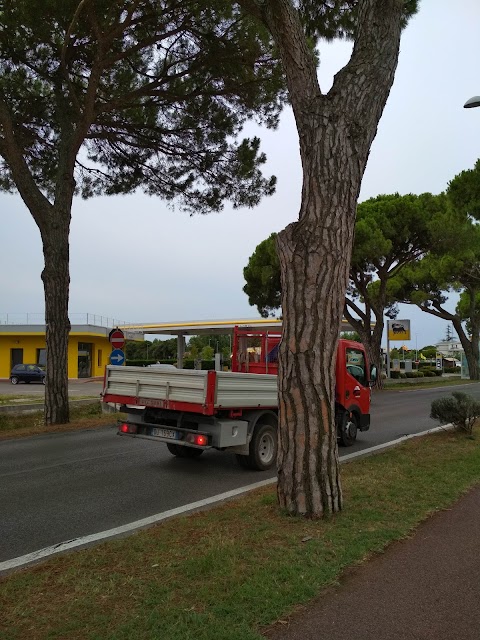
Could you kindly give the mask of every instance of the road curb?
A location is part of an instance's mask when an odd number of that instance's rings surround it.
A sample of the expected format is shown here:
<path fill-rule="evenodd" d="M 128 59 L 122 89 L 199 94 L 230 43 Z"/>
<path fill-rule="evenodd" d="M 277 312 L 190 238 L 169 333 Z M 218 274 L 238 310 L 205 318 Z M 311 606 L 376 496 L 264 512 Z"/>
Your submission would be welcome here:
<path fill-rule="evenodd" d="M 407 434 L 395 440 L 353 453 L 341 457 L 340 462 L 349 462 L 364 457 L 380 453 L 388 449 L 401 444 L 410 439 L 444 431 L 448 431 L 454 429 L 454 424 L 446 424 L 422 432 L 411 434 Z"/>
<path fill-rule="evenodd" d="M 54 555 L 90 546 L 99 542 L 127 535 L 133 532 L 167 520 L 180 515 L 186 515 L 213 507 L 221 503 L 235 499 L 253 490 L 273 484 L 277 482 L 277 476 L 263 481 L 258 482 L 179 507 L 111 529 L 59 543 L 0 563 L 0 575 L 4 575 L 16 569 L 37 563 L 42 560 Z M 404 443 L 410 439 L 453 429 L 453 425 L 447 424 L 418 433 L 405 435 L 393 441 L 350 454 L 345 455 L 340 458 L 340 463 L 347 463 L 363 457 L 374 455 Z"/>

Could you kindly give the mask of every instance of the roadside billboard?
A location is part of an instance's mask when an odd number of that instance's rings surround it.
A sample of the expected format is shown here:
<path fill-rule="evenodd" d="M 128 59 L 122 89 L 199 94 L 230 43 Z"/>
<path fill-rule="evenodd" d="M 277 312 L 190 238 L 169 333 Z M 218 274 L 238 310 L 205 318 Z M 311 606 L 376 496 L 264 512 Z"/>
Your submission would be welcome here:
<path fill-rule="evenodd" d="M 388 339 L 394 341 L 403 341 L 411 339 L 410 324 L 410 319 L 402 320 L 394 320 L 388 320 Z"/>

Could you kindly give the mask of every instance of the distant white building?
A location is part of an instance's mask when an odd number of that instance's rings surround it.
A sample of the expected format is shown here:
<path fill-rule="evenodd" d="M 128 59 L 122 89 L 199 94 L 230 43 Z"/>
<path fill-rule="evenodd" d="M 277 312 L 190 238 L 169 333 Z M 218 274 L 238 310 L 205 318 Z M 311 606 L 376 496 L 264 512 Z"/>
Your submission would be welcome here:
<path fill-rule="evenodd" d="M 453 339 L 440 341 L 439 343 L 435 344 L 435 346 L 438 352 L 447 357 L 452 357 L 456 353 L 463 353 L 463 348 L 460 341 L 456 338 L 451 338 Z"/>

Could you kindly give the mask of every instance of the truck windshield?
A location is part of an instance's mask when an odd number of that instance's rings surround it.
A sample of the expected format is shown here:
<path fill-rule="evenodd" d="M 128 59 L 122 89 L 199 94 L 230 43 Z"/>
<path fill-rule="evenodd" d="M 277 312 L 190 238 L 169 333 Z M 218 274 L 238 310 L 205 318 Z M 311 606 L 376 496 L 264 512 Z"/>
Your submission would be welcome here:
<path fill-rule="evenodd" d="M 368 386 L 368 382 L 366 374 L 366 366 L 364 353 L 360 350 L 348 347 L 346 350 L 346 367 L 349 374 L 353 376 L 356 380 L 364 386 Z"/>

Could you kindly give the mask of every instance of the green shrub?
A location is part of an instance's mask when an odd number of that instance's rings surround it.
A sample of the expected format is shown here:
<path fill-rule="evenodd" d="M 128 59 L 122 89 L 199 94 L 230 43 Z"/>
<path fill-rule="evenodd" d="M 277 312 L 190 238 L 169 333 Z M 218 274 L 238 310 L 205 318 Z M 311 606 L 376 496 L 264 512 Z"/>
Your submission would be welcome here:
<path fill-rule="evenodd" d="M 435 369 L 435 366 L 430 362 L 420 361 L 418 364 L 418 368 L 423 370 L 426 369 Z"/>
<path fill-rule="evenodd" d="M 453 392 L 452 396 L 440 398 L 432 402 L 430 417 L 438 421 L 442 424 L 446 424 L 451 423 L 457 429 L 462 430 L 471 435 L 476 419 L 480 417 L 480 402 L 467 394 L 460 392 Z"/>
<path fill-rule="evenodd" d="M 422 372 L 424 377 L 436 377 L 436 375 L 435 371 L 425 370 L 423 371 Z"/>
<path fill-rule="evenodd" d="M 394 370 L 393 369 L 390 373 L 390 378 L 393 379 L 399 379 L 400 377 L 400 371 Z"/>
<path fill-rule="evenodd" d="M 426 367 L 422 367 L 422 371 L 427 377 L 438 376 L 442 376 L 443 371 L 442 370 L 432 366 L 424 366 Z"/>

